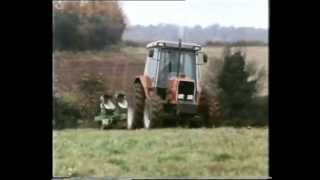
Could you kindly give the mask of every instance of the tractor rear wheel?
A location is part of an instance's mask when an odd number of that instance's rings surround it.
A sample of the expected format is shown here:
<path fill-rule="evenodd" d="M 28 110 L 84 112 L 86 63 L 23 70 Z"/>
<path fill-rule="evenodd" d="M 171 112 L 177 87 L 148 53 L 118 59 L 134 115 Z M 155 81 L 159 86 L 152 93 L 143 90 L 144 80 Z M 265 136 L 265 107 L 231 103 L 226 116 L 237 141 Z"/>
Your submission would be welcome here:
<path fill-rule="evenodd" d="M 163 106 L 161 100 L 161 98 L 157 95 L 150 96 L 152 97 L 146 99 L 144 107 L 143 117 L 144 127 L 147 129 L 151 129 L 156 127 L 160 127 L 162 124 L 163 119 L 161 115 L 162 115 L 163 111 Z"/>
<path fill-rule="evenodd" d="M 127 117 L 127 128 L 130 129 L 134 129 L 142 127 L 142 122 L 144 105 L 145 97 L 144 91 L 142 85 L 139 83 L 135 83 L 133 87 L 134 89 L 134 93 L 131 104 L 128 108 Z"/>

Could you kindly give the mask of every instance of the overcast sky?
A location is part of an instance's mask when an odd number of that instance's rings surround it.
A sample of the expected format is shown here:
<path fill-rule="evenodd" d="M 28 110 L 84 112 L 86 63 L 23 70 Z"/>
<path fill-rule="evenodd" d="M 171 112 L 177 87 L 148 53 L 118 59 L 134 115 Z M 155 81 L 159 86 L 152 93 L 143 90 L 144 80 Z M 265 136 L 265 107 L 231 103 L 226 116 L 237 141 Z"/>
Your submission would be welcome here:
<path fill-rule="evenodd" d="M 197 25 L 206 26 L 214 24 L 219 24 L 223 26 L 247 27 L 268 28 L 268 0 L 187 0 L 183 1 L 121 1 L 120 3 L 129 21 L 130 26 L 139 24 L 144 25 L 164 23 L 183 25 L 192 26 Z"/>

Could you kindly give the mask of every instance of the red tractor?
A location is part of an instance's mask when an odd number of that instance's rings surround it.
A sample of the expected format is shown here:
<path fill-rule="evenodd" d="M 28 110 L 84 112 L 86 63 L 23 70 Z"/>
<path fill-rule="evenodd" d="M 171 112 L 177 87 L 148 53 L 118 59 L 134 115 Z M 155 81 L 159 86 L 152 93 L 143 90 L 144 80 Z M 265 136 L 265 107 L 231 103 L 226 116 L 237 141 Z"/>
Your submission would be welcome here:
<path fill-rule="evenodd" d="M 219 110 L 219 104 L 217 99 L 209 95 L 204 90 L 200 77 L 200 66 L 207 62 L 207 55 L 201 51 L 201 46 L 194 43 L 182 43 L 180 39 L 179 42 L 165 41 L 160 40 L 147 44 L 148 54 L 145 66 L 144 74 L 139 76 L 135 77 L 133 85 L 133 95 L 129 101 L 129 105 L 127 115 L 127 129 L 143 128 L 149 129 L 164 126 L 165 119 L 172 123 L 183 122 L 186 124 L 195 124 L 198 126 L 212 127 L 218 120 L 221 114 Z"/>

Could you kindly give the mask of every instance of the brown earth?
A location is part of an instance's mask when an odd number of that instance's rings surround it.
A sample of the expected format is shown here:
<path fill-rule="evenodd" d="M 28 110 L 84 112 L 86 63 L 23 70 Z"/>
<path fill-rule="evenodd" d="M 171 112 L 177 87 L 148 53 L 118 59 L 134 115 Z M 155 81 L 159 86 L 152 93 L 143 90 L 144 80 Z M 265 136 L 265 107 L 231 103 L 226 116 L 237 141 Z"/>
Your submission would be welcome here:
<path fill-rule="evenodd" d="M 60 52 L 55 53 L 54 58 L 54 86 L 59 93 L 66 93 L 74 91 L 77 89 L 77 83 L 84 74 L 98 73 L 103 75 L 105 83 L 105 87 L 108 91 L 108 93 L 112 93 L 120 90 L 130 94 L 130 85 L 133 81 L 134 77 L 138 75 L 143 73 L 144 67 L 144 60 L 145 54 L 134 53 L 130 54 L 130 55 L 123 51 L 118 52 L 90 52 L 82 53 Z"/>

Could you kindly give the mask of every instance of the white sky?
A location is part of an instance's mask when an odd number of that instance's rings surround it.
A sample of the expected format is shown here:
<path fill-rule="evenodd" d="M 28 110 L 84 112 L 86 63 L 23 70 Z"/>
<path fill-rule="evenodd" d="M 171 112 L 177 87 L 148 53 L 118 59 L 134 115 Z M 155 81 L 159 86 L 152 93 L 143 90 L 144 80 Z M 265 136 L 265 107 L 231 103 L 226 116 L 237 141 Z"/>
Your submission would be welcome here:
<path fill-rule="evenodd" d="M 183 25 L 192 26 L 197 25 L 206 26 L 214 24 L 219 24 L 223 26 L 233 26 L 238 27 L 243 26 L 247 27 L 247 26 L 259 28 L 268 28 L 268 0 L 187 0 L 183 1 L 119 1 L 129 21 L 130 26 L 139 24 L 144 25 L 164 23 Z"/>

